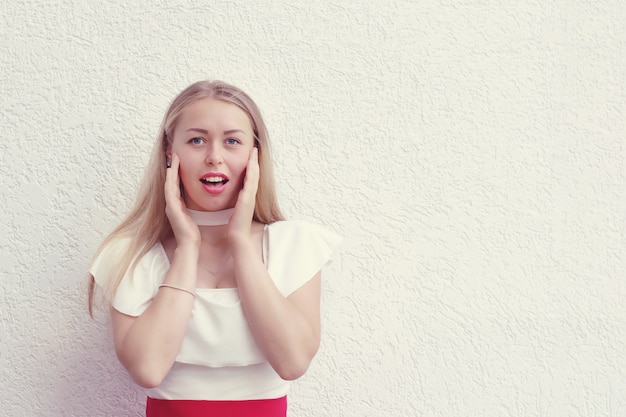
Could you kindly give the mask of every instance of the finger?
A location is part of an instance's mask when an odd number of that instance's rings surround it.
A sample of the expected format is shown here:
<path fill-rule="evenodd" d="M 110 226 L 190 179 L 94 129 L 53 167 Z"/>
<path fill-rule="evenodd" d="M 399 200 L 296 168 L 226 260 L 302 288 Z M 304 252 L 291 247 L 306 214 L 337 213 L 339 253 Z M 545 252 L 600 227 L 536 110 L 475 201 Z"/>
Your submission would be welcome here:
<path fill-rule="evenodd" d="M 169 170 L 173 172 L 177 175 L 178 175 L 179 163 L 180 161 L 178 156 L 176 153 L 172 153 L 172 158 L 170 162 L 170 169 Z"/>
<path fill-rule="evenodd" d="M 172 181 L 172 177 L 174 174 L 174 169 L 172 169 L 173 160 L 168 162 L 166 172 L 166 179 L 165 181 L 166 189 L 170 187 L 169 186 Z"/>
<path fill-rule="evenodd" d="M 177 197 L 180 195 L 179 180 L 179 159 L 177 155 L 173 154 L 170 168 L 166 170 L 166 183 L 165 185 L 166 191 L 169 195 Z"/>
<path fill-rule="evenodd" d="M 244 184 L 244 188 L 248 189 L 251 191 L 256 192 L 258 186 L 259 176 L 258 149 L 254 146 L 251 151 L 250 155 L 246 169 L 246 174 Z"/>

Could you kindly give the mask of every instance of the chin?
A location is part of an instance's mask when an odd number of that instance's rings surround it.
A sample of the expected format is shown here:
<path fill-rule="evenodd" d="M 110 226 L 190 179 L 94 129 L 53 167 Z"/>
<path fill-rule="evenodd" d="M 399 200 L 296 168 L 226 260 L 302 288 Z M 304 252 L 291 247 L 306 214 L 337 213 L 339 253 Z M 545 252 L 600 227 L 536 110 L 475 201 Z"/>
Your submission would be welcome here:
<path fill-rule="evenodd" d="M 186 206 L 190 209 L 198 211 L 219 211 L 234 208 L 236 205 L 238 195 L 228 197 L 220 195 L 218 196 L 207 196 L 205 192 L 205 195 L 200 195 L 198 200 L 193 200 L 187 195 L 185 201 Z"/>

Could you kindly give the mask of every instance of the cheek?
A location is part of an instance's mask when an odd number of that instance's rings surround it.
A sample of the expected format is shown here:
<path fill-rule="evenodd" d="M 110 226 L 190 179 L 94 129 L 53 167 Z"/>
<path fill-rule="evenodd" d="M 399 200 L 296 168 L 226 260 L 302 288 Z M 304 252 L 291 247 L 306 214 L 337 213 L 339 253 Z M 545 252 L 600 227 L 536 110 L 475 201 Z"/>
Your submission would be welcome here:
<path fill-rule="evenodd" d="M 180 165 L 179 166 L 179 175 L 180 179 L 183 183 L 183 185 L 189 187 L 191 184 L 191 182 L 197 180 L 193 177 L 197 176 L 197 173 L 193 171 L 193 165 L 194 167 L 193 161 L 190 160 L 189 155 L 185 155 L 184 153 L 177 153 L 179 160 Z"/>
<path fill-rule="evenodd" d="M 192 184 L 193 180 L 193 178 L 191 178 L 190 173 L 187 173 L 181 165 L 181 167 L 179 171 L 179 178 L 182 183 L 184 188 L 190 188 Z"/>
<path fill-rule="evenodd" d="M 243 161 L 239 161 L 234 168 L 233 173 L 240 184 L 243 184 L 243 181 L 245 177 L 245 173 L 247 165 L 247 160 Z"/>
<path fill-rule="evenodd" d="M 184 153 L 184 147 L 183 147 L 181 142 L 176 140 L 173 142 L 170 149 L 172 153 L 175 153 L 179 155 L 180 158 L 181 153 Z"/>

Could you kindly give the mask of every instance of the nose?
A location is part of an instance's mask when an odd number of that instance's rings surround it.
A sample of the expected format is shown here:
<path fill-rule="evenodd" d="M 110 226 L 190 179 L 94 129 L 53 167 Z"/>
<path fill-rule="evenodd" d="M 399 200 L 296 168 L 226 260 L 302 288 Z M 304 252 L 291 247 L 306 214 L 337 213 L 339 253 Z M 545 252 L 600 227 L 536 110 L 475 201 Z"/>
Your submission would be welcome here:
<path fill-rule="evenodd" d="M 222 156 L 222 152 L 221 148 L 218 143 L 214 141 L 207 147 L 207 151 L 205 160 L 208 165 L 216 166 L 221 165 L 223 161 Z"/>

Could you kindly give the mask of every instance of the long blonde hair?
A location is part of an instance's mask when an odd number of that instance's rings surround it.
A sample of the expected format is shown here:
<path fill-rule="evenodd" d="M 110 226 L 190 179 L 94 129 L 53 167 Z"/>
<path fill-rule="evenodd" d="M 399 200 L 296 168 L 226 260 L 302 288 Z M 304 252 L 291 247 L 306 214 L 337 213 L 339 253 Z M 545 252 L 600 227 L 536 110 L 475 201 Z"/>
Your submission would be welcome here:
<path fill-rule="evenodd" d="M 173 234 L 171 226 L 165 212 L 164 188 L 166 169 L 166 152 L 173 139 L 173 133 L 182 111 L 190 104 L 202 99 L 212 98 L 236 105 L 248 115 L 252 125 L 257 146 L 260 171 L 259 185 L 256 197 L 253 219 L 264 224 L 269 224 L 284 219 L 277 202 L 270 149 L 269 136 L 259 108 L 251 98 L 239 88 L 220 81 L 199 81 L 189 86 L 173 99 L 164 116 L 138 196 L 134 206 L 126 217 L 111 233 L 104 241 L 96 252 L 96 258 L 105 246 L 114 239 L 122 237 L 130 237 L 130 245 L 123 258 L 115 261 L 116 265 L 104 292 L 106 299 L 111 302 L 126 271 L 132 272 L 141 258 L 156 244 Z M 95 284 L 93 276 L 89 273 L 88 300 L 89 311 L 92 315 Z"/>

